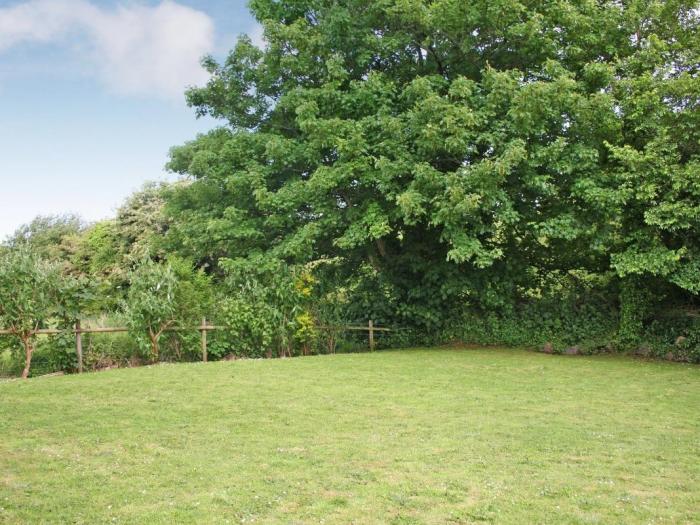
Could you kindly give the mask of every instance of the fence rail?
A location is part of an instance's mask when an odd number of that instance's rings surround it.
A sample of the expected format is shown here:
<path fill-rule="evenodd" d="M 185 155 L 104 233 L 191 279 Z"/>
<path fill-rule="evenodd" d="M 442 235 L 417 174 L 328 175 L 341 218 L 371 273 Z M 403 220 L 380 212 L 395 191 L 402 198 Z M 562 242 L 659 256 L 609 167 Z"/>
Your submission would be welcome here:
<path fill-rule="evenodd" d="M 129 332 L 129 327 L 83 327 L 79 320 L 74 328 L 62 329 L 55 328 L 45 329 L 36 329 L 31 331 L 31 335 L 58 335 L 66 333 L 76 334 L 76 352 L 78 363 L 78 372 L 83 373 L 82 335 L 100 333 L 120 333 Z M 375 332 L 389 332 L 397 330 L 393 328 L 375 326 L 373 320 L 369 320 L 367 326 L 359 325 L 323 325 L 318 328 L 334 328 L 339 330 L 356 331 L 367 331 L 370 352 L 375 350 Z M 204 317 L 201 325 L 194 327 L 169 327 L 164 330 L 168 332 L 187 331 L 201 331 L 201 340 L 202 362 L 208 362 L 207 341 L 207 332 L 218 330 L 227 330 L 225 326 L 210 325 Z M 10 329 L 0 329 L 0 335 L 17 335 L 17 331 Z"/>

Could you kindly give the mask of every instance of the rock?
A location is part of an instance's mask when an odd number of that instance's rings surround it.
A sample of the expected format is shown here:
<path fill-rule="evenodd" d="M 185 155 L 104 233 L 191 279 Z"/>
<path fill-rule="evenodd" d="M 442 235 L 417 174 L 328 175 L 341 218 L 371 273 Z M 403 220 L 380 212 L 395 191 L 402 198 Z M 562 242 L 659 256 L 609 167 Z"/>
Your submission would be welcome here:
<path fill-rule="evenodd" d="M 577 355 L 581 352 L 580 351 L 579 347 L 575 346 L 573 346 L 566 349 L 565 349 L 564 353 L 567 355 Z"/>
<path fill-rule="evenodd" d="M 651 353 L 651 349 L 647 347 L 642 346 L 642 347 L 637 348 L 634 353 L 638 356 L 644 357 L 648 357 Z"/>
<path fill-rule="evenodd" d="M 553 347 L 552 343 L 548 342 L 546 343 L 545 343 L 542 349 L 542 352 L 548 354 L 552 354 L 554 350 Z"/>
<path fill-rule="evenodd" d="M 683 336 L 678 336 L 675 341 L 675 345 L 677 346 L 681 346 L 682 345 L 687 341 L 687 337 Z"/>
<path fill-rule="evenodd" d="M 673 353 L 671 352 L 669 352 L 664 355 L 665 359 L 669 361 L 674 361 L 675 359 L 675 357 Z"/>

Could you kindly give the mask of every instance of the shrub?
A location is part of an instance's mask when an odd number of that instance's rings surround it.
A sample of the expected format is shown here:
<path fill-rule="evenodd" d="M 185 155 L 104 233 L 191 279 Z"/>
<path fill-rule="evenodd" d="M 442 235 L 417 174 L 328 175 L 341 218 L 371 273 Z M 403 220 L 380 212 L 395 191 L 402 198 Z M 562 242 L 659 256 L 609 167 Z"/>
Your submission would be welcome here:
<path fill-rule="evenodd" d="M 148 258 L 143 260 L 129 275 L 129 288 L 123 310 L 127 324 L 138 343 L 144 348 L 149 348 L 149 359 L 154 362 L 160 360 L 160 340 L 166 330 L 175 327 L 184 328 L 198 324 L 202 314 L 206 311 L 211 300 L 210 281 L 201 271 L 194 271 L 191 264 L 184 260 L 175 258 L 160 264 Z M 176 346 L 185 339 L 172 335 L 171 340 L 177 342 Z"/>
<path fill-rule="evenodd" d="M 302 328 L 301 322 L 309 320 L 305 308 L 308 304 L 310 295 L 311 279 L 302 269 L 289 266 L 278 260 L 260 257 L 247 260 L 227 260 L 222 264 L 227 273 L 226 284 L 228 295 L 222 304 L 223 319 L 229 331 L 235 354 L 252 356 L 269 355 L 274 351 L 281 357 L 292 355 L 295 341 L 299 342 L 298 336 L 308 337 L 309 327 Z"/>
<path fill-rule="evenodd" d="M 8 328 L 17 341 L 21 342 L 24 350 L 24 366 L 21 377 L 27 378 L 29 374 L 33 355 L 36 347 L 36 330 L 48 326 L 52 319 L 64 319 L 72 316 L 80 304 L 81 284 L 73 278 L 62 274 L 59 265 L 42 260 L 26 245 L 19 248 L 8 250 L 0 254 L 0 324 Z"/>

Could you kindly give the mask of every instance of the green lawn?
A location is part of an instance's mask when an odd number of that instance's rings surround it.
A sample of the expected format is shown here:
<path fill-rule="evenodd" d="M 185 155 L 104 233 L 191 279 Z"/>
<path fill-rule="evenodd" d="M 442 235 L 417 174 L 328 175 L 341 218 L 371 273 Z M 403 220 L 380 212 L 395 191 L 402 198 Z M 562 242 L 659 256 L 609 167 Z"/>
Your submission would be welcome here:
<path fill-rule="evenodd" d="M 0 383 L 0 523 L 437 523 L 700 523 L 700 368 L 696 366 L 608 357 L 561 357 L 514 350 L 470 350 L 434 349 L 287 359 L 172 365 Z"/>

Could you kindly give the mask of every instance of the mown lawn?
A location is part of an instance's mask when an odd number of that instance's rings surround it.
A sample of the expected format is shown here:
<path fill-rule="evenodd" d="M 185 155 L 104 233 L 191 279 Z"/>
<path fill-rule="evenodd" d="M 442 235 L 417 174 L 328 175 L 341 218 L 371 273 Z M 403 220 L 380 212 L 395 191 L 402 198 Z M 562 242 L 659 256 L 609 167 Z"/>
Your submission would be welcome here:
<path fill-rule="evenodd" d="M 606 357 L 563 357 L 517 351 L 433 349 L 273 360 L 163 366 L 0 383 L 0 523 L 435 523 L 700 523 L 700 366 Z"/>

